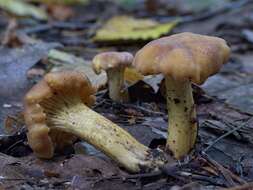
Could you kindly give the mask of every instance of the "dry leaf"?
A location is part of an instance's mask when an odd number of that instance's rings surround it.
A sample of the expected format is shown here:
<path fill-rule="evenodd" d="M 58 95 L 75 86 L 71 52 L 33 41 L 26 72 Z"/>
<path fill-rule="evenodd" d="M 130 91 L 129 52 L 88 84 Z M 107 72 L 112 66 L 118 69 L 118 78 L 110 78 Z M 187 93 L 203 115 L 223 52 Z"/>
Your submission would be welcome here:
<path fill-rule="evenodd" d="M 58 20 L 63 21 L 64 21 L 70 18 L 74 15 L 74 12 L 71 7 L 62 5 L 49 5 L 48 7 L 48 11 L 52 17 Z"/>
<path fill-rule="evenodd" d="M 144 76 L 137 71 L 136 69 L 132 68 L 126 68 L 125 70 L 124 77 L 125 81 L 130 85 L 135 83 L 139 81 L 144 79 Z"/>
<path fill-rule="evenodd" d="M 47 20 L 48 16 L 46 12 L 44 10 L 25 2 L 18 0 L 0 0 L 0 8 L 1 8 L 15 15 L 20 16 L 29 16 L 33 17 L 37 19 L 43 20 Z"/>
<path fill-rule="evenodd" d="M 4 121 L 3 130 L 4 128 L 5 133 L 10 135 L 13 134 L 14 134 L 21 130 L 21 129 L 24 125 L 24 121 L 22 113 L 17 113 L 17 114 L 12 116 L 8 115 L 6 117 Z"/>
<path fill-rule="evenodd" d="M 62 51 L 54 50 L 56 49 L 49 51 L 48 57 L 49 61 L 55 65 L 52 71 L 71 70 L 77 70 L 84 73 L 89 79 L 91 81 L 92 85 L 98 89 L 102 88 L 106 84 L 107 80 L 106 74 L 105 72 L 101 72 L 101 74 L 97 75 L 93 70 L 91 64 L 92 63 L 74 55 Z"/>
<path fill-rule="evenodd" d="M 129 40 L 142 40 L 155 39 L 169 32 L 176 26 L 177 22 L 177 21 L 162 24 L 150 19 L 137 19 L 132 17 L 126 16 L 115 16 L 105 23 L 105 24 L 102 28 L 97 31 L 95 36 L 92 40 L 99 42 L 108 41 Z"/>

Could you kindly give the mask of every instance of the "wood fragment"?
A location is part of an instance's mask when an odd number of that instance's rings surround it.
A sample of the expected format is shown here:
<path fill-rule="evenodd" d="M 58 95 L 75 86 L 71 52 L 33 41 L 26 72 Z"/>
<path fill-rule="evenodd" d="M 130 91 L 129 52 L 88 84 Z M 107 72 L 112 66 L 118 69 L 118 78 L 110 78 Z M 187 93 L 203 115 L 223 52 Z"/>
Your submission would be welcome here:
<path fill-rule="evenodd" d="M 252 190 L 253 188 L 253 182 L 250 182 L 250 183 L 239 186 L 234 187 L 230 188 L 223 189 L 226 190 Z"/>
<path fill-rule="evenodd" d="M 220 164 L 208 156 L 209 155 L 203 154 L 202 156 L 207 160 L 218 169 L 218 171 L 222 174 L 225 179 L 227 183 L 227 186 L 230 187 L 235 186 L 236 184 L 233 180 L 230 174 L 231 173 L 227 171 L 229 170 L 225 168 Z"/>

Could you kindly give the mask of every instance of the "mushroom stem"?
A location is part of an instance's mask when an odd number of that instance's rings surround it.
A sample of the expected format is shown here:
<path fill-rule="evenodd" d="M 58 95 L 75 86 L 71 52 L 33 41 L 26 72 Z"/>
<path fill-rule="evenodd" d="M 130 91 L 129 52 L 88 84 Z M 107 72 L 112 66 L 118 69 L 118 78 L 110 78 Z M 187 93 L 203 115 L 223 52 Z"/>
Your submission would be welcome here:
<path fill-rule="evenodd" d="M 194 147 L 197 135 L 197 123 L 195 106 L 192 94 L 192 89 L 190 80 L 181 81 L 177 81 L 167 75 L 165 78 L 167 97 L 167 103 L 169 122 L 168 133 L 168 137 L 166 147 L 166 149 L 171 151 L 175 157 L 175 158 L 179 159 L 186 155 L 190 150 Z"/>
<path fill-rule="evenodd" d="M 124 88 L 124 68 L 112 68 L 107 70 L 108 81 L 109 91 L 109 96 L 113 101 L 118 102 L 127 102 L 129 98 L 128 94 L 128 90 Z"/>
<path fill-rule="evenodd" d="M 67 99 L 66 97 L 59 95 L 51 101 L 54 105 L 53 107 L 48 100 L 43 105 L 45 112 L 48 116 L 48 126 L 54 126 L 54 128 L 73 134 L 91 144 L 131 172 L 148 171 L 156 168 L 165 163 L 164 154 L 157 150 L 152 150 L 140 143 L 126 131 L 104 117 L 94 111 L 85 105 L 78 99 Z M 58 105 L 55 105 L 56 101 Z"/>

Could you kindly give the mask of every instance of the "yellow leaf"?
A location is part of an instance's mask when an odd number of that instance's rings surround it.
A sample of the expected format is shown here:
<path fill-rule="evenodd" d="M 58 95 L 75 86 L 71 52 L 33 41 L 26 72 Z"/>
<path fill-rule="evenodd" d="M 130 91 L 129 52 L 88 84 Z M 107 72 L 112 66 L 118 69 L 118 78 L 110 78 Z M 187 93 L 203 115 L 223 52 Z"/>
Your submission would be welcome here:
<path fill-rule="evenodd" d="M 164 23 L 162 24 L 150 19 L 137 19 L 132 17 L 126 16 L 115 16 L 105 23 L 105 24 L 102 28 L 97 31 L 95 37 L 92 39 L 95 41 L 108 41 L 129 40 L 142 40 L 155 39 L 169 32 L 176 26 L 177 22 L 177 21 L 170 22 L 168 23 Z"/>
<path fill-rule="evenodd" d="M 0 0 L 0 8 L 1 8 L 9 12 L 18 16 L 30 16 L 36 18 L 36 19 L 45 20 L 49 17 L 48 16 L 47 14 L 44 10 L 32 5 L 19 0 Z"/>
<path fill-rule="evenodd" d="M 144 79 L 144 76 L 138 72 L 137 71 L 136 69 L 132 68 L 126 68 L 124 74 L 124 78 L 126 82 L 130 85 L 131 85 L 139 81 Z"/>

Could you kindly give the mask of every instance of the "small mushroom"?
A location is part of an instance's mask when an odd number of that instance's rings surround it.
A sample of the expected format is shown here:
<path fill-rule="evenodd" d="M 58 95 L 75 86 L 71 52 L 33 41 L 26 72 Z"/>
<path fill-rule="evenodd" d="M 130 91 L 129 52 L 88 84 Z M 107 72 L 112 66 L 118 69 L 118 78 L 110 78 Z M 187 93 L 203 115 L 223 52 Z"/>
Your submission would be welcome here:
<path fill-rule="evenodd" d="M 96 74 L 100 74 L 101 70 L 105 70 L 107 74 L 108 80 L 109 93 L 109 97 L 114 101 L 119 102 L 127 102 L 129 99 L 128 91 L 124 86 L 124 74 L 125 68 L 131 65 L 133 60 L 133 55 L 127 52 L 105 52 L 97 55 L 93 58 L 92 65 L 94 70 Z"/>
<path fill-rule="evenodd" d="M 184 156 L 194 147 L 197 135 L 197 122 L 195 105 L 193 100 L 191 82 L 198 84 L 198 85 L 203 84 L 208 77 L 218 72 L 222 65 L 226 63 L 229 57 L 230 49 L 224 40 L 220 38 L 190 33 L 180 33 L 152 41 L 138 51 L 134 59 L 133 64 L 138 71 L 145 75 L 158 74 L 162 73 L 165 77 L 168 114 L 169 120 L 168 135 L 166 149 L 171 151 L 176 158 L 181 158 Z"/>
<path fill-rule="evenodd" d="M 76 71 L 65 71 L 61 72 L 49 73 L 26 94 L 24 101 L 24 115 L 26 124 L 28 128 L 28 142 L 35 154 L 39 157 L 48 159 L 54 156 L 54 149 L 61 148 L 68 144 L 71 144 L 76 137 L 83 139 L 97 148 L 131 172 L 139 172 L 141 169 L 145 171 L 154 169 L 165 163 L 162 151 L 156 150 L 152 150 L 140 143 L 127 132 L 109 120 L 89 108 L 94 103 L 95 99 L 94 95 L 95 91 L 92 87 L 88 79 L 80 73 Z"/>

